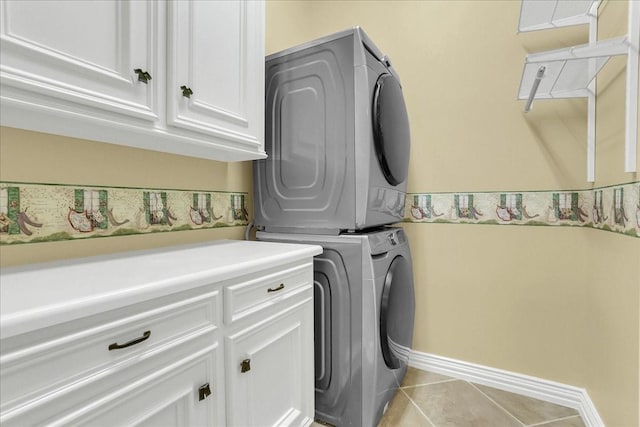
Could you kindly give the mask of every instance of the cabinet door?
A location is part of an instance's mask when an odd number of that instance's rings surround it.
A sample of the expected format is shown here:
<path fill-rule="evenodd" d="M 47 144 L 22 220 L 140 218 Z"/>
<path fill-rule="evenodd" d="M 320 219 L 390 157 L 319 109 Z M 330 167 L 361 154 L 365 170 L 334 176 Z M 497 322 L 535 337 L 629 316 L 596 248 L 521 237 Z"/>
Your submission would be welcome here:
<path fill-rule="evenodd" d="M 168 4 L 167 92 L 168 124 L 185 129 L 214 136 L 227 143 L 231 142 L 254 150 L 263 148 L 264 106 L 264 3 L 260 1 L 217 1 L 175 0 Z"/>
<path fill-rule="evenodd" d="M 161 426 L 165 427 L 176 426 L 208 426 L 221 425 L 219 406 L 221 388 L 216 382 L 222 381 L 222 377 L 214 377 L 217 348 L 210 351 L 179 360 L 165 369 L 160 369 L 150 377 L 138 381 L 139 386 L 133 385 L 117 399 L 110 401 L 108 405 L 98 406 L 81 419 L 84 425 L 104 426 Z M 209 384 L 210 394 L 200 401 L 199 387 Z M 163 375 L 156 375 L 161 371 Z"/>
<path fill-rule="evenodd" d="M 313 383 L 314 379 L 313 364 L 313 309 L 310 297 L 282 314 L 270 318 L 226 338 L 226 354 L 225 365 L 227 380 L 227 424 L 231 426 L 246 426 L 301 425 L 305 419 L 309 421 L 313 419 Z"/>
<path fill-rule="evenodd" d="M 0 26 L 0 74 L 3 86 L 29 92 L 34 98 L 30 101 L 39 104 L 39 99 L 54 99 L 62 105 L 77 105 L 120 113 L 146 120 L 156 120 L 154 78 L 156 71 L 156 25 L 158 2 L 125 0 L 119 1 L 23 1 L 3 0 L 0 4 L 2 15 Z M 140 81 L 135 69 L 148 73 L 152 77 L 146 84 Z M 13 96 L 6 89 L 3 98 Z M 15 97 L 22 101 L 25 95 Z"/>
<path fill-rule="evenodd" d="M 190 341 L 184 339 L 171 348 L 140 356 L 138 361 L 132 365 L 123 367 L 116 364 L 94 375 L 79 379 L 68 386 L 43 395 L 19 407 L 0 413 L 0 424 L 7 427 L 21 427 L 29 425 L 44 425 L 131 426 L 135 425 L 156 426 L 224 426 L 224 375 L 220 347 L 209 333 Z M 200 401 L 199 387 L 209 384 L 210 394 Z"/>

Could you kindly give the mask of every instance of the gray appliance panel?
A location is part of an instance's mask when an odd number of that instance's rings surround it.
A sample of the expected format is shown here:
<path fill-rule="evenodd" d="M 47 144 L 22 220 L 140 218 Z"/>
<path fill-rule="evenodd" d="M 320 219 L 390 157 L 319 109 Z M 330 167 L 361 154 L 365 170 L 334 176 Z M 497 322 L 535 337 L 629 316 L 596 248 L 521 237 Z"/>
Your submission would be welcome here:
<path fill-rule="evenodd" d="M 393 80 L 398 79 L 387 58 L 383 57 L 361 29 L 355 28 L 268 57 L 266 64 L 266 95 L 265 150 L 269 157 L 254 162 L 255 225 L 267 232 L 331 234 L 336 235 L 345 230 L 357 230 L 398 222 L 404 217 L 406 182 L 391 183 L 384 176 L 384 167 L 394 169 L 394 178 L 407 176 L 399 161 L 380 161 L 375 150 L 373 126 L 373 97 L 379 75 L 393 75 Z M 386 136 L 382 151 L 393 145 L 394 138 Z M 399 158 L 408 159 L 408 147 L 398 144 L 402 148 Z M 390 118 L 396 109 L 392 106 L 383 110 Z M 395 104 L 401 101 L 401 96 L 394 99 Z"/>
<path fill-rule="evenodd" d="M 353 228 L 355 213 L 354 160 L 353 136 L 354 130 L 353 37 L 344 37 L 337 40 L 266 62 L 266 128 L 265 149 L 270 158 L 254 162 L 255 189 L 256 193 L 255 224 L 269 229 L 286 227 L 336 230 Z"/>
<path fill-rule="evenodd" d="M 358 426 L 375 427 L 381 418 L 385 407 L 395 394 L 406 372 L 408 360 L 406 350 L 411 347 L 415 306 L 409 245 L 403 229 L 394 227 L 386 227 L 372 231 L 364 231 L 331 236 L 257 232 L 258 240 L 315 244 L 323 246 L 324 252 L 314 258 L 315 298 L 316 418 L 338 426 Z M 389 274 L 395 259 L 403 265 Z"/>
<path fill-rule="evenodd" d="M 387 227 L 380 232 L 368 233 L 368 240 L 370 252 L 373 255 L 377 255 L 384 254 L 390 251 L 401 249 L 408 244 L 406 236 L 402 228 L 392 227 Z"/>
<path fill-rule="evenodd" d="M 361 248 L 357 245 L 341 245 L 340 249 L 325 247 L 324 253 L 314 258 L 314 279 L 315 289 L 314 296 L 322 296 L 315 300 L 315 326 L 320 335 L 315 337 L 316 377 L 315 404 L 317 418 L 338 426 L 357 426 L 362 424 L 362 382 L 361 378 L 362 314 L 361 271 L 353 266 L 361 265 Z"/>
<path fill-rule="evenodd" d="M 305 240 L 301 242 L 298 235 L 289 235 L 258 232 L 258 240 L 315 244 L 323 246 L 323 253 L 314 257 L 314 308 L 315 402 L 316 418 L 336 426 L 348 426 L 359 427 L 363 425 L 362 355 L 363 338 L 362 309 L 363 304 L 362 249 L 362 241 L 357 239 L 345 239 L 342 243 L 339 237 L 329 237 L 329 241 L 323 240 L 322 236 L 305 236 Z"/>

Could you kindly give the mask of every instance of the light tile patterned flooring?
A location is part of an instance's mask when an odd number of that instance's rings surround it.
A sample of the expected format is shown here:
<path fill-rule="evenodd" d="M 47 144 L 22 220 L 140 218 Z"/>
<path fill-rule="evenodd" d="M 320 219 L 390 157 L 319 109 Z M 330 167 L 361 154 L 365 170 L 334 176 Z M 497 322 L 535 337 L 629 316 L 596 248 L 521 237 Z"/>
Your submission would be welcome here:
<path fill-rule="evenodd" d="M 430 372 L 409 368 L 406 376 L 378 427 L 396 427 L 400 426 L 415 427 L 520 427 L 528 426 L 547 427 L 585 427 L 584 423 L 576 410 L 535 399 L 456 379 Z"/>

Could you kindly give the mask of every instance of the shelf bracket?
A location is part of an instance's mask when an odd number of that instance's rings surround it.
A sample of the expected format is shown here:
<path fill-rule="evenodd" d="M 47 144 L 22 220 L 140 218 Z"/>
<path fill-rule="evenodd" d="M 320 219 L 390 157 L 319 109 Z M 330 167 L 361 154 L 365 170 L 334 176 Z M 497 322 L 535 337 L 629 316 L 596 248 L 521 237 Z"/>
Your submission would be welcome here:
<path fill-rule="evenodd" d="M 587 163 L 586 167 L 587 171 L 587 182 L 591 183 L 595 182 L 595 167 L 596 145 L 596 103 L 597 85 L 596 87 L 597 78 L 593 78 L 588 87 L 589 93 L 588 97 L 587 112 Z M 589 44 L 593 45 L 597 43 L 598 15 L 598 10 L 599 2 L 593 4 L 589 14 Z M 589 61 L 590 74 L 595 75 L 597 72 L 597 67 L 596 60 L 592 58 Z"/>
<path fill-rule="evenodd" d="M 625 172 L 637 172 L 638 121 L 639 96 L 640 56 L 640 2 L 636 1 L 629 1 L 628 22 L 628 38 L 629 42 L 627 59 L 626 86 L 626 109 L 625 132 Z"/>
<path fill-rule="evenodd" d="M 530 112 L 532 104 L 539 86 L 542 78 L 546 70 L 546 66 L 541 66 L 538 70 L 528 98 L 524 110 L 526 112 Z"/>

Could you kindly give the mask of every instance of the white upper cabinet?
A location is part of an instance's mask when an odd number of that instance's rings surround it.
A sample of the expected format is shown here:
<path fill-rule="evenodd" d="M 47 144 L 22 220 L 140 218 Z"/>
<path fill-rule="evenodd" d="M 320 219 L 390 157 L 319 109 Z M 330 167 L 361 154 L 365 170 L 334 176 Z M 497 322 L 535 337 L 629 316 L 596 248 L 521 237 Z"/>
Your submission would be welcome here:
<path fill-rule="evenodd" d="M 2 3 L 1 40 L 3 83 L 12 86 L 63 100 L 150 120 L 157 120 L 152 87 L 134 79 L 134 69 L 149 70 L 155 68 L 155 49 L 153 43 L 156 38 L 156 23 L 153 19 L 158 4 L 151 2 L 53 2 L 14 1 Z"/>
<path fill-rule="evenodd" d="M 1 125 L 222 161 L 248 160 L 266 157 L 263 144 L 264 112 L 264 3 L 260 1 L 214 1 L 180 0 L 166 2 L 125 0 L 83 1 L 30 1 L 0 0 L 0 75 Z"/>
<path fill-rule="evenodd" d="M 262 140 L 263 128 L 264 101 L 255 98 L 255 93 L 263 94 L 264 76 L 264 56 L 254 54 L 263 51 L 264 15 L 263 4 L 259 2 L 228 1 L 222 2 L 198 1 L 178 1 L 170 3 L 168 22 L 168 82 L 167 86 L 168 120 L 170 125 L 208 134 L 251 146 L 259 146 Z"/>

